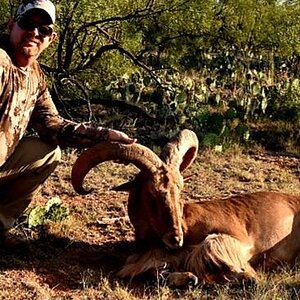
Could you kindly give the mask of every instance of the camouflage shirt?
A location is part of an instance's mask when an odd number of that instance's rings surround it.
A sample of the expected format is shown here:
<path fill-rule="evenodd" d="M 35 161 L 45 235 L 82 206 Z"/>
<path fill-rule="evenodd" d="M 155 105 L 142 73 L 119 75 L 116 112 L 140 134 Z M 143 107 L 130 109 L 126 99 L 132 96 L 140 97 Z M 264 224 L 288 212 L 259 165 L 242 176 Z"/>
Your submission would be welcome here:
<path fill-rule="evenodd" d="M 93 126 L 82 123 L 77 123 L 65 119 L 60 116 L 51 98 L 44 75 L 37 61 L 25 71 L 14 65 L 8 41 L 8 36 L 2 36 L 0 39 L 0 167 L 13 152 L 15 148 L 24 134 L 28 126 L 34 128 L 41 138 L 50 144 L 63 146 L 68 146 L 81 148 L 90 146 L 101 140 L 107 140 L 108 136 L 108 129 Z"/>

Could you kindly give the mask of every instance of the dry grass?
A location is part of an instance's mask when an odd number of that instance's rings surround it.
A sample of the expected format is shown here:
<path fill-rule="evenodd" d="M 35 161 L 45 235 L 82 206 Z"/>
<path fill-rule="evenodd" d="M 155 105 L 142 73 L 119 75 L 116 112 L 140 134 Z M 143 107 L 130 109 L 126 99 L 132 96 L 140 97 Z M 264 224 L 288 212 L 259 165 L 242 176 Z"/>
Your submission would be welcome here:
<path fill-rule="evenodd" d="M 132 227 L 127 217 L 127 193 L 109 191 L 110 188 L 131 178 L 138 170 L 132 166 L 124 166 L 112 163 L 106 163 L 90 172 L 85 182 L 87 186 L 94 189 L 92 193 L 84 197 L 77 195 L 72 189 L 70 183 L 70 170 L 76 156 L 74 152 L 64 153 L 64 161 L 43 187 L 41 195 L 30 206 L 46 202 L 51 197 L 58 196 L 70 210 L 70 218 L 61 224 L 49 223 L 42 232 L 27 229 L 25 218 L 19 224 L 14 230 L 14 234 L 26 237 L 29 243 L 12 251 L 1 250 L 0 299 L 151 299 L 300 299 L 300 272 L 287 270 L 271 275 L 260 274 L 262 280 L 257 286 L 250 289 L 243 288 L 237 289 L 227 286 L 200 287 L 184 290 L 171 290 L 157 281 L 151 282 L 136 281 L 132 282 L 119 281 L 114 274 L 122 265 L 127 256 L 135 250 Z M 224 153 L 205 152 L 200 154 L 198 159 L 191 169 L 186 171 L 186 175 L 194 175 L 186 184 L 184 197 L 190 201 L 227 196 L 241 192 L 251 192 L 261 190 L 281 190 L 291 193 L 300 194 L 298 158 L 267 154 L 261 151 L 250 154 L 243 154 L 237 149 Z"/>

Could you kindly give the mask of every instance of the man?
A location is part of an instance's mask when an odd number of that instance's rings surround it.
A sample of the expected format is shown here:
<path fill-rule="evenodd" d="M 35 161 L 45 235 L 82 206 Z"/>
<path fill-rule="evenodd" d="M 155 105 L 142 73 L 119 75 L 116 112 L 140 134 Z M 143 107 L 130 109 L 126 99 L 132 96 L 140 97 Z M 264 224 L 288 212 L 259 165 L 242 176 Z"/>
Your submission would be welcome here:
<path fill-rule="evenodd" d="M 106 140 L 127 143 L 132 143 L 136 141 L 122 132 L 105 128 L 88 126 L 82 123 L 78 124 L 60 117 L 51 99 L 44 76 L 37 61 L 38 56 L 57 38 L 54 30 L 55 10 L 53 3 L 48 0 L 24 0 L 18 9 L 14 18 L 8 22 L 8 35 L 0 38 L 0 234 L 2 243 L 7 241 L 8 231 L 14 224 L 15 220 L 19 217 L 29 204 L 39 189 L 41 185 L 53 171 L 60 160 L 61 154 L 59 146 L 67 146 L 81 148 L 88 147 L 100 141 Z M 28 126 L 33 127 L 40 137 L 24 137 L 24 132 Z"/>

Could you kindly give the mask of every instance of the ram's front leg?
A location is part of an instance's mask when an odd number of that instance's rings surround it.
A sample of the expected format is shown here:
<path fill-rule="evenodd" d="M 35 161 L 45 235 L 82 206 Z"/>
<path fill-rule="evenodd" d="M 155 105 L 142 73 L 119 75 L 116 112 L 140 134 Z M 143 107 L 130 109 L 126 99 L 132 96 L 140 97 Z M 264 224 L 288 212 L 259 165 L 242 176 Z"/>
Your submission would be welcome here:
<path fill-rule="evenodd" d="M 179 252 L 171 253 L 164 249 L 158 248 L 154 248 L 143 253 L 131 255 L 127 260 L 124 266 L 117 274 L 120 278 L 128 278 L 132 279 L 140 275 L 147 275 L 148 278 L 158 280 L 167 285 L 171 287 L 183 287 L 191 285 L 198 285 L 198 280 L 197 276 L 190 272 L 182 272 L 178 271 L 180 268 L 182 258 L 183 253 Z"/>
<path fill-rule="evenodd" d="M 129 256 L 125 264 L 122 268 L 117 274 L 120 278 L 128 278 L 132 279 L 135 277 L 146 273 L 153 277 L 153 275 L 163 271 L 171 266 L 171 263 L 166 254 L 166 250 L 158 248 L 154 248 L 145 252 Z"/>
<path fill-rule="evenodd" d="M 132 279 L 140 275 L 146 275 L 151 279 L 159 280 L 161 282 L 171 287 L 178 287 L 194 286 L 198 284 L 198 277 L 190 272 L 182 272 L 172 271 L 174 266 L 173 266 L 172 262 L 168 261 L 165 257 L 160 255 L 159 251 L 152 251 L 147 252 L 143 254 L 137 254 L 130 256 L 125 264 L 121 270 L 116 274 L 122 278 L 128 278 Z M 154 252 L 156 255 L 152 256 Z"/>

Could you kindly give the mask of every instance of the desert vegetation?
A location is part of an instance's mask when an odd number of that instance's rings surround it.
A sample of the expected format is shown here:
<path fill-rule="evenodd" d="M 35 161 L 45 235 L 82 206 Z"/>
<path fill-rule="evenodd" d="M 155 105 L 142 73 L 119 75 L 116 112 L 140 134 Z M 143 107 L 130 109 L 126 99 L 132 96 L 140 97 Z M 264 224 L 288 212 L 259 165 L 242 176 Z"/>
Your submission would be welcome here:
<path fill-rule="evenodd" d="M 59 37 L 56 43 L 42 58 L 42 66 L 47 75 L 52 96 L 61 113 L 71 119 L 90 122 L 119 129 L 137 137 L 141 143 L 158 152 L 170 136 L 179 129 L 188 128 L 196 132 L 200 142 L 200 150 L 195 164 L 187 172 L 191 177 L 184 187 L 183 196 L 186 202 L 233 195 L 240 192 L 267 191 L 275 190 L 299 194 L 299 97 L 300 93 L 299 70 L 300 2 L 296 0 L 277 1 L 273 0 L 189 0 L 111 1 L 53 1 L 57 6 L 57 23 L 55 27 Z M 261 273 L 261 284 L 251 289 L 236 289 L 230 286 L 200 286 L 194 289 L 170 290 L 157 278 L 156 282 L 134 281 L 121 281 L 115 275 L 126 259 L 135 249 L 132 227 L 127 216 L 127 193 L 110 191 L 113 186 L 129 180 L 131 175 L 137 171 L 133 166 L 121 167 L 110 162 L 96 168 L 86 180 L 94 190 L 89 196 L 79 196 L 70 186 L 71 167 L 79 153 L 65 148 L 61 165 L 46 183 L 40 195 L 19 222 L 13 233 L 27 240 L 24 246 L 12 251 L 1 250 L 0 298 L 7 299 L 249 299 L 299 299 L 300 274 L 297 268 L 267 275 Z M 0 30 L 5 31 L 7 20 L 18 4 L 17 0 L 0 0 Z"/>

